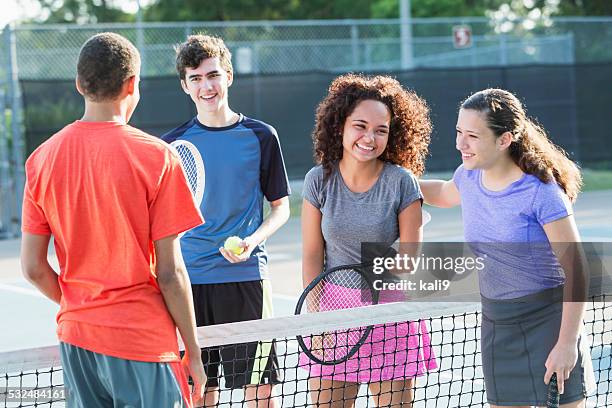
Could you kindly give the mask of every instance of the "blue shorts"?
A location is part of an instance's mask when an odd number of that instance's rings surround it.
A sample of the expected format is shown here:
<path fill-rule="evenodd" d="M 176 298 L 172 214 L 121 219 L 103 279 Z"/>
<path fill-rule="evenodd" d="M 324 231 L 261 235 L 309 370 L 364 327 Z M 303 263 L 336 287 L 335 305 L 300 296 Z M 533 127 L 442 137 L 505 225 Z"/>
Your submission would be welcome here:
<path fill-rule="evenodd" d="M 102 408 L 115 406 L 139 408 L 162 407 L 190 407 L 187 401 L 191 398 L 182 394 L 180 385 L 173 369 L 173 364 L 179 365 L 179 363 L 165 363 L 145 362 L 122 359 L 93 352 L 65 343 L 60 343 L 61 358 L 64 372 L 64 378 L 67 394 L 67 406 L 73 408 Z"/>

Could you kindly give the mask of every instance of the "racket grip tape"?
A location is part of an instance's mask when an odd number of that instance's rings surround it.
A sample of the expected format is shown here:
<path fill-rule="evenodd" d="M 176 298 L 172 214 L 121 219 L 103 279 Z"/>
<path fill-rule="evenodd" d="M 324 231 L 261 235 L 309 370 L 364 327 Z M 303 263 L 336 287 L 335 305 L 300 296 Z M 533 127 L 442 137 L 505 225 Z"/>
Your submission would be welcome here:
<path fill-rule="evenodd" d="M 560 398 L 558 389 L 558 385 L 557 374 L 553 372 L 553 374 L 548 385 L 547 402 L 546 408 L 558 408 L 560 403 Z"/>

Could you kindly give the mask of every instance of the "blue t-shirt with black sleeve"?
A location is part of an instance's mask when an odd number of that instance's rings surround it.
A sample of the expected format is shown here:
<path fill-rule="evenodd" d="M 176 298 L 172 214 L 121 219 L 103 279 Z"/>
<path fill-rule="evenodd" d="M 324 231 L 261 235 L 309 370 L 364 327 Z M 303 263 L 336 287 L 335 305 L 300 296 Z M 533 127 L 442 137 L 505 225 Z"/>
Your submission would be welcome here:
<path fill-rule="evenodd" d="M 478 274 L 481 294 L 490 299 L 512 299 L 517 298 L 562 285 L 565 280 L 564 272 L 552 249 L 543 226 L 552 222 L 572 215 L 573 211 L 569 198 L 555 181 L 544 183 L 534 175 L 526 174 L 501 191 L 491 191 L 482 184 L 482 173 L 481 169 L 469 170 L 461 166 L 454 172 L 453 181 L 460 193 L 465 239 L 479 256 L 486 255 L 485 268 Z"/>
<path fill-rule="evenodd" d="M 214 128 L 203 125 L 195 118 L 162 136 L 163 140 L 169 143 L 179 140 L 189 141 L 198 149 L 204 162 L 205 178 L 205 187 L 200 209 L 207 222 L 183 234 L 181 241 L 181 250 L 192 284 L 202 284 L 240 282 L 268 279 L 267 256 L 264 241 L 254 251 L 246 262 L 231 264 L 219 252 L 226 238 L 233 236 L 248 237 L 263 223 L 263 198 L 274 201 L 290 195 L 290 190 L 278 136 L 274 128 L 263 122 L 240 115 L 238 121 L 230 126 Z"/>

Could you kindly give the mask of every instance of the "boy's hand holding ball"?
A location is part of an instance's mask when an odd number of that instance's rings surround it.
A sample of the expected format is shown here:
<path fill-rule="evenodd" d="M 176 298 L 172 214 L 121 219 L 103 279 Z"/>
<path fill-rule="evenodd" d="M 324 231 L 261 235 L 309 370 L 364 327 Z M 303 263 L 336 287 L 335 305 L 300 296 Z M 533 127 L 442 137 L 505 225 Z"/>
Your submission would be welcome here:
<path fill-rule="evenodd" d="M 229 262 L 233 263 L 237 263 L 246 261 L 250 257 L 251 253 L 256 245 L 253 241 L 251 237 L 246 237 L 244 240 L 237 236 L 231 236 L 226 239 L 223 247 L 219 249 L 221 253 Z"/>
<path fill-rule="evenodd" d="M 224 249 L 228 251 L 230 251 L 236 255 L 239 255 L 243 253 L 245 248 L 242 245 L 243 242 L 241 238 L 237 236 L 229 236 L 231 237 L 227 238 L 224 244 Z"/>

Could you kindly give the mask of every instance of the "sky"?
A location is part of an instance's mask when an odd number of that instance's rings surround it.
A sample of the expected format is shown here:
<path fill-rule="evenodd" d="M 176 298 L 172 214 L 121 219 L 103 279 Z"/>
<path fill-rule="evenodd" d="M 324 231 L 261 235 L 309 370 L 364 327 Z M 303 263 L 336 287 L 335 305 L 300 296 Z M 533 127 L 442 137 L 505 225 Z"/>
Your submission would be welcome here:
<path fill-rule="evenodd" d="M 0 29 L 10 22 L 15 20 L 31 18 L 38 16 L 40 12 L 40 8 L 36 0 L 1 0 L 4 5 L 1 13 L 0 14 Z M 121 4 L 121 8 L 126 12 L 135 13 L 138 7 L 138 0 L 115 0 L 115 4 Z M 141 7 L 152 3 L 153 0 L 140 0 Z"/>
<path fill-rule="evenodd" d="M 3 0 L 4 5 L 3 8 L 2 13 L 0 13 L 0 28 L 3 27 L 10 22 L 18 19 L 29 18 L 36 16 L 40 10 L 37 5 L 37 2 L 33 0 Z"/>

